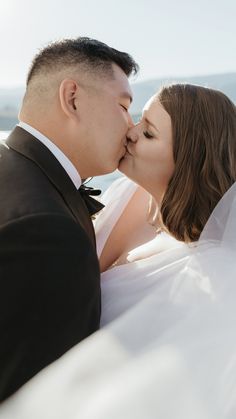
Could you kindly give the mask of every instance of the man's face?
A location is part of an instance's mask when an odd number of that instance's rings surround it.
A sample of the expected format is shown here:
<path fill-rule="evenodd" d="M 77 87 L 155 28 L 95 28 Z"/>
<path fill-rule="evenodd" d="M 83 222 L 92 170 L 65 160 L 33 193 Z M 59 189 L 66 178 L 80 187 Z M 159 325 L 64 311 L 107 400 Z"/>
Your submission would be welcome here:
<path fill-rule="evenodd" d="M 85 86 L 78 99 L 78 128 L 78 133 L 81 151 L 80 153 L 83 159 L 78 156 L 78 168 L 83 178 L 93 176 L 101 175 L 112 172 L 118 167 L 120 160 L 125 154 L 126 135 L 128 130 L 133 124 L 132 120 L 128 111 L 132 98 L 132 94 L 127 76 L 118 66 L 113 65 L 114 73 L 114 78 L 101 79 L 97 80 L 93 83 L 91 88 Z"/>

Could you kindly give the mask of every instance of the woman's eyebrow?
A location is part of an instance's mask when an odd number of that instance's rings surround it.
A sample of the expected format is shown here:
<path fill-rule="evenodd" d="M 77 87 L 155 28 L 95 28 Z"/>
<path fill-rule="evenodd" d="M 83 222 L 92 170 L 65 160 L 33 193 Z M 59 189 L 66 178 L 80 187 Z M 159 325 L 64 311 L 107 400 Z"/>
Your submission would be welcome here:
<path fill-rule="evenodd" d="M 149 122 L 148 118 L 144 117 L 145 122 L 150 125 L 157 131 L 159 132 L 159 131 L 155 125 L 150 121 Z"/>

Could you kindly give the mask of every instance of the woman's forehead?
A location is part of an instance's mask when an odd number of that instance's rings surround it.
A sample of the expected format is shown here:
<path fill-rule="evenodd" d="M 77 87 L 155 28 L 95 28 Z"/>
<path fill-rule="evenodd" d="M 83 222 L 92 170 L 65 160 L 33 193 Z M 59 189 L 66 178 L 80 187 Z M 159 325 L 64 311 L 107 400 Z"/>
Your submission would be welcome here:
<path fill-rule="evenodd" d="M 144 106 L 143 111 L 148 111 L 146 110 L 150 109 L 150 107 L 156 104 L 160 104 L 158 97 L 158 95 L 156 94 L 154 95 L 148 100 Z"/>

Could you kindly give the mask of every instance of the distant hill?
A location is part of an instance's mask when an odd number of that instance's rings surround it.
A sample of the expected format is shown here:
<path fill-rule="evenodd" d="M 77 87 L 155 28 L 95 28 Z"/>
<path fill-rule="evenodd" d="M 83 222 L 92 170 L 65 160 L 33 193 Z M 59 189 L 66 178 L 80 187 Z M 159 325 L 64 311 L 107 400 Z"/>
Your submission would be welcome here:
<path fill-rule="evenodd" d="M 236 103 L 236 73 L 229 73 L 227 74 L 209 75 L 192 77 L 188 77 L 180 78 L 182 77 L 161 78 L 137 83 L 133 84 L 132 87 L 134 95 L 134 100 L 132 104 L 130 109 L 132 114 L 136 114 L 140 113 L 144 105 L 149 98 L 159 90 L 162 85 L 169 83 L 187 83 L 200 85 L 220 90 L 230 97 L 231 100 Z"/>
<path fill-rule="evenodd" d="M 23 98 L 24 92 L 24 88 L 25 87 L 22 86 L 15 88 L 0 88 L 0 109 L 1 109 L 5 107 L 15 108 L 19 109 L 19 107 Z"/>
<path fill-rule="evenodd" d="M 9 130 L 13 128 L 18 121 L 17 117 L 21 103 L 24 93 L 24 86 L 17 88 L 0 88 L 0 130 Z"/>
<path fill-rule="evenodd" d="M 131 113 L 136 121 L 146 101 L 155 93 L 156 93 L 163 84 L 176 82 L 185 83 L 183 82 L 210 87 L 221 90 L 226 94 L 236 103 L 236 73 L 226 73 L 224 74 L 210 75 L 191 77 L 177 77 L 161 78 L 132 84 L 132 87 L 134 95 L 134 100 L 131 106 Z M 24 93 L 24 86 L 13 89 L 4 89 L 0 88 L 0 130 L 11 130 L 17 122 L 17 116 Z"/>

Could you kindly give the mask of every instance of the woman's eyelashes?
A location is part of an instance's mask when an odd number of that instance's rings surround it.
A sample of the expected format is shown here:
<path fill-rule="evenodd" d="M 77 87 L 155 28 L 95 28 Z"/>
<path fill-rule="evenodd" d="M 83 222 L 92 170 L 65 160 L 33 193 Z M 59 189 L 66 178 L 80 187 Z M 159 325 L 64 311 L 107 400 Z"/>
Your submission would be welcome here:
<path fill-rule="evenodd" d="M 146 130 L 143 132 L 143 133 L 145 137 L 149 139 L 153 138 L 153 135 Z"/>

